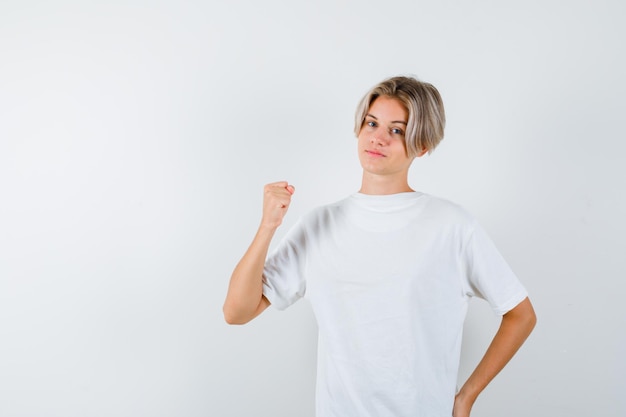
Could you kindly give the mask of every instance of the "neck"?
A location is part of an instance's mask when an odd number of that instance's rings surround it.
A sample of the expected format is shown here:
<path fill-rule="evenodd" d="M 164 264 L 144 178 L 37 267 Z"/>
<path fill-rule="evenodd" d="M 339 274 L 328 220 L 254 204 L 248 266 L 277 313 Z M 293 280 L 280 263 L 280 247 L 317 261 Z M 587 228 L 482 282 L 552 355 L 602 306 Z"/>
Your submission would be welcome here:
<path fill-rule="evenodd" d="M 362 184 L 359 192 L 363 194 L 376 195 L 387 195 L 414 191 L 408 184 L 407 176 L 396 177 L 392 176 L 377 176 L 364 172 L 362 179 Z"/>

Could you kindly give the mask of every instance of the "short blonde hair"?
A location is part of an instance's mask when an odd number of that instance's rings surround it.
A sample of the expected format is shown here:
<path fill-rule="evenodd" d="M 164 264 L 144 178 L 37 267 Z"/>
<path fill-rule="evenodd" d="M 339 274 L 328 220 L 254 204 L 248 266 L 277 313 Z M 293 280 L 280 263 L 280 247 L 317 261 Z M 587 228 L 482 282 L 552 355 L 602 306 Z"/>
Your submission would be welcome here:
<path fill-rule="evenodd" d="M 405 146 L 409 157 L 414 157 L 426 150 L 431 153 L 444 137 L 445 115 L 442 99 L 438 91 L 434 86 L 411 77 L 397 76 L 385 80 L 372 88 L 361 100 L 356 111 L 354 132 L 358 136 L 362 128 L 367 114 L 372 104 L 378 97 L 383 96 L 396 99 L 403 104 L 408 113 L 408 118 L 405 136 Z"/>

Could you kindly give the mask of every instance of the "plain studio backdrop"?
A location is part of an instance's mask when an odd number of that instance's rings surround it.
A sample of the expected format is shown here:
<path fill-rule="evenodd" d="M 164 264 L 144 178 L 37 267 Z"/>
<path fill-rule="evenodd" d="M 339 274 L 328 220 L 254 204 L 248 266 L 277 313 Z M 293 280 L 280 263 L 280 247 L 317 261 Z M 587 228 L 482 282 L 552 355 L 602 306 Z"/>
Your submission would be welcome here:
<path fill-rule="evenodd" d="M 408 74 L 437 85 L 445 101 L 448 119 L 446 137 L 434 154 L 415 160 L 410 176 L 412 188 L 459 202 L 477 217 L 531 293 L 540 322 L 523 349 L 478 399 L 474 416 L 599 416 L 626 416 L 626 313 L 621 305 L 626 287 L 625 157 L 625 3 L 621 1 L 333 1 L 6 1 L 0 2 L 0 417 L 169 416 L 314 416 L 316 324 L 306 300 L 281 313 L 271 309 L 243 328 L 224 324 L 221 309 L 230 273 L 251 240 L 260 219 L 263 184 L 286 179 L 296 186 L 293 204 L 277 239 L 305 212 L 359 190 L 360 174 L 352 123 L 357 102 L 370 86 L 391 75 Z M 466 325 L 460 380 L 465 381 L 500 323 L 483 300 L 472 301 Z"/>

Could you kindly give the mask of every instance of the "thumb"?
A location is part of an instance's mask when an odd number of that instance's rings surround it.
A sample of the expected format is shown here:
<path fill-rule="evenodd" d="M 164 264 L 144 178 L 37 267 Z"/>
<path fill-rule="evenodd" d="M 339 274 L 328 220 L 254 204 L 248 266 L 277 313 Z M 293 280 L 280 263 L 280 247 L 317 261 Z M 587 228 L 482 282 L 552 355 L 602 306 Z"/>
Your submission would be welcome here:
<path fill-rule="evenodd" d="M 295 187 L 292 185 L 287 185 L 286 188 L 288 192 L 292 195 L 293 195 L 295 191 Z"/>

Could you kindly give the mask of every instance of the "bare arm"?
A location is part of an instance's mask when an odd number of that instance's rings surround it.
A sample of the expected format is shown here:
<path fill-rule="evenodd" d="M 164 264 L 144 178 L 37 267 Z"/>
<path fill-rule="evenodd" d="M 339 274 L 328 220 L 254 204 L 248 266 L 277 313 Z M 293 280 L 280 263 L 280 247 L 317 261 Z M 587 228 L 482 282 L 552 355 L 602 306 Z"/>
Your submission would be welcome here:
<path fill-rule="evenodd" d="M 530 300 L 527 298 L 503 316 L 499 329 L 482 359 L 455 398 L 453 417 L 468 417 L 475 401 L 478 396 L 490 382 L 504 367 L 522 345 L 533 329 L 536 323 L 536 316 Z"/>
<path fill-rule="evenodd" d="M 258 230 L 250 246 L 233 271 L 223 309 L 224 317 L 228 324 L 245 324 L 263 312 L 271 304 L 263 295 L 262 274 L 270 243 L 275 232 L 280 225 L 288 209 L 291 200 L 291 196 L 296 189 L 284 181 L 266 185 L 264 189 L 263 216 Z"/>

